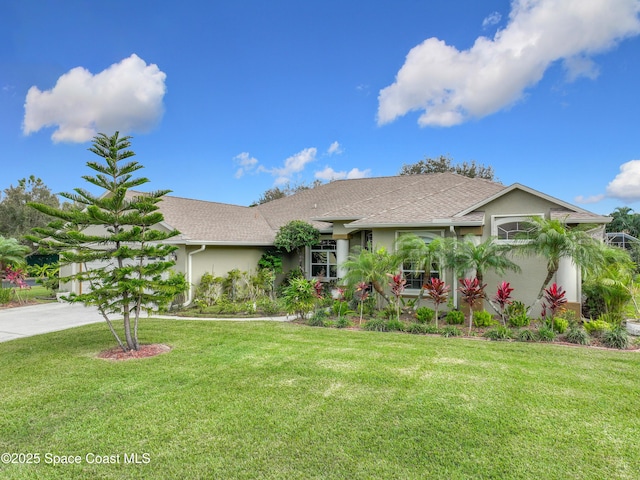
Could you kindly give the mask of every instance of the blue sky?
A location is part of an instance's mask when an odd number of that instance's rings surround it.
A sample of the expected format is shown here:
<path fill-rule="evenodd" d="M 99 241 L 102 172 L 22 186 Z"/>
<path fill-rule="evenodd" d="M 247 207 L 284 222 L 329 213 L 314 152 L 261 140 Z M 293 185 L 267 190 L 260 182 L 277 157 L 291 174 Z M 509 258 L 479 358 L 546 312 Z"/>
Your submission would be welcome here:
<path fill-rule="evenodd" d="M 62 1 L 8 0 L 0 3 L 0 190 L 31 174 L 41 177 L 55 193 L 88 186 L 80 177 L 91 173 L 85 163 L 99 158 L 87 151 L 94 132 L 113 133 L 116 129 L 133 136 L 132 145 L 151 189 L 169 188 L 178 196 L 247 205 L 275 185 L 341 178 L 396 175 L 403 164 L 448 154 L 456 162 L 473 160 L 493 167 L 499 180 L 506 185 L 518 182 L 600 214 L 625 204 L 640 211 L 640 0 L 425 0 L 365 1 L 347 0 L 195 2 L 141 1 Z"/>

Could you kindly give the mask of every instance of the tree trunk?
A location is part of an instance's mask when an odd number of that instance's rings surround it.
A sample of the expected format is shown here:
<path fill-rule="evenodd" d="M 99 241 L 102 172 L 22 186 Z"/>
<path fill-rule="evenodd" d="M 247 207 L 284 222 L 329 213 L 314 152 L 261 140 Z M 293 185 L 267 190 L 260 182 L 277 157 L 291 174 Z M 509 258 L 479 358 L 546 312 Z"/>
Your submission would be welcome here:
<path fill-rule="evenodd" d="M 372 284 L 374 288 L 379 295 L 386 300 L 389 305 L 391 301 L 384 291 L 380 284 L 376 281 L 373 281 Z"/>

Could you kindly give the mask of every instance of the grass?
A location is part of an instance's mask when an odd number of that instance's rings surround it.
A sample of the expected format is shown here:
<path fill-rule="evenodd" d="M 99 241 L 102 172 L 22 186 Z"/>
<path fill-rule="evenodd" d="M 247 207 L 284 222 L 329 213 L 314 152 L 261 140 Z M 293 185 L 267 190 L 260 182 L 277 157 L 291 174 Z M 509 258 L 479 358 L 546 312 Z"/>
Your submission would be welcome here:
<path fill-rule="evenodd" d="M 640 355 L 636 352 L 620 352 L 537 344 L 505 343 L 387 333 L 312 328 L 288 323 L 179 321 L 144 320 L 141 330 L 142 343 L 165 343 L 174 347 L 170 353 L 147 359 L 114 363 L 93 358 L 97 352 L 114 345 L 105 326 L 99 324 L 0 344 L 0 355 L 6 368 L 0 369 L 0 452 L 40 453 L 40 465 L 0 465 L 2 479 L 97 478 L 247 478 L 368 478 L 633 479 L 640 473 Z M 81 455 L 81 464 L 54 466 L 45 462 L 45 454 Z M 120 455 L 120 464 L 89 464 L 86 454 Z M 148 454 L 148 464 L 124 464 L 124 454 Z"/>

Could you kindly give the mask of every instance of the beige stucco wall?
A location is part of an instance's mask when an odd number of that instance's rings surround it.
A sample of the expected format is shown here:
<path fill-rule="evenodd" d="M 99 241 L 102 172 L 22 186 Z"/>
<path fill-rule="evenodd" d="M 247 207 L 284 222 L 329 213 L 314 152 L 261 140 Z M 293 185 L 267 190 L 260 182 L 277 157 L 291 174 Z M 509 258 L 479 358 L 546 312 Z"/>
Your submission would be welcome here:
<path fill-rule="evenodd" d="M 195 246 L 188 246 L 182 255 L 178 254 L 178 262 L 181 267 L 176 270 L 186 272 L 190 253 L 194 253 L 191 257 L 192 262 L 191 281 L 193 285 L 198 285 L 203 274 L 210 273 L 216 276 L 225 276 L 230 271 L 234 269 L 238 269 L 242 271 L 255 271 L 257 268 L 257 263 L 266 249 L 259 247 L 237 247 L 215 246 L 206 246 L 205 250 L 195 253 L 201 247 Z"/>

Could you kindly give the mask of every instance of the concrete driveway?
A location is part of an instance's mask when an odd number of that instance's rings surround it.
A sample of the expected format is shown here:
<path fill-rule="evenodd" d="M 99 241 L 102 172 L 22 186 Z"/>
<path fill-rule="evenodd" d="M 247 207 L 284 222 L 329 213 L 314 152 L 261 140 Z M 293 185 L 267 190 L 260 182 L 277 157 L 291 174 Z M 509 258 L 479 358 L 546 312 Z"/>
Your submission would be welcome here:
<path fill-rule="evenodd" d="M 86 307 L 80 304 L 54 303 L 36 305 L 4 309 L 0 310 L 0 342 L 61 330 L 83 325 L 105 321 L 95 307 Z"/>
<path fill-rule="evenodd" d="M 0 310 L 0 342 L 56 331 L 93 323 L 104 322 L 103 318 L 95 307 L 86 307 L 81 304 L 71 303 L 51 303 L 3 309 Z M 173 320 L 226 321 L 275 321 L 284 322 L 290 320 L 289 316 L 237 318 L 214 318 L 180 317 L 165 315 L 153 315 L 153 318 Z M 111 320 L 123 317 L 115 315 L 108 315 Z"/>

